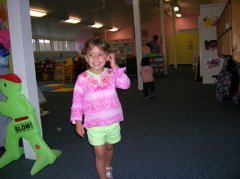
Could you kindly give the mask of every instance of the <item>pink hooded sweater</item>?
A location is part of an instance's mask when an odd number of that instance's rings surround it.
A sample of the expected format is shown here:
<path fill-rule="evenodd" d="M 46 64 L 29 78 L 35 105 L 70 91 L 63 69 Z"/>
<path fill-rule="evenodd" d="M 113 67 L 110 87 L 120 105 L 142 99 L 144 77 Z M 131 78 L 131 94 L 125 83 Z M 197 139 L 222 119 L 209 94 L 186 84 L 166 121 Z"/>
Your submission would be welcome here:
<path fill-rule="evenodd" d="M 150 82 L 154 81 L 153 74 L 153 68 L 150 66 L 143 66 L 145 67 L 141 67 L 140 70 L 140 74 L 142 77 L 142 81 L 145 82 Z"/>
<path fill-rule="evenodd" d="M 123 113 L 121 105 L 117 93 L 116 88 L 124 89 L 128 89 L 130 86 L 130 81 L 128 77 L 124 72 L 126 68 L 122 68 L 115 70 L 109 69 L 105 69 L 100 75 L 92 75 L 90 71 L 86 71 L 79 75 L 74 88 L 73 97 L 73 103 L 71 109 L 71 114 L 70 119 L 73 124 L 76 124 L 76 120 L 83 121 L 83 117 L 84 119 L 84 124 L 83 124 L 86 129 L 98 126 L 105 126 L 122 121 L 123 121 Z M 96 80 L 96 76 L 99 78 Z"/>

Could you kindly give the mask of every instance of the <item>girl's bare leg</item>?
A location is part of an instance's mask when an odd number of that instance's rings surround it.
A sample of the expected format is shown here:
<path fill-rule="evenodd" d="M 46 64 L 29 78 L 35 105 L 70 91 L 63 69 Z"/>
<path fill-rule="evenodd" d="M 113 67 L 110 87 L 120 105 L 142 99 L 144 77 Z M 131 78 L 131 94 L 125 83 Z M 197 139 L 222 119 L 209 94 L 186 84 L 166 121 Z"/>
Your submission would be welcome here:
<path fill-rule="evenodd" d="M 92 146 L 94 147 L 95 155 L 95 159 L 96 169 L 100 179 L 106 179 L 106 149 L 105 145 L 100 145 L 102 146 Z"/>
<path fill-rule="evenodd" d="M 110 167 L 111 166 L 111 162 L 113 157 L 114 149 L 113 148 L 113 144 L 111 144 L 105 143 L 106 153 L 106 167 Z"/>
<path fill-rule="evenodd" d="M 99 176 L 100 179 L 106 179 L 106 167 L 110 167 L 111 166 L 111 162 L 113 157 L 113 152 L 114 152 L 113 148 L 113 144 L 104 143 L 106 144 L 98 146 L 92 146 L 94 147 L 95 155 L 95 161 L 97 172 Z"/>

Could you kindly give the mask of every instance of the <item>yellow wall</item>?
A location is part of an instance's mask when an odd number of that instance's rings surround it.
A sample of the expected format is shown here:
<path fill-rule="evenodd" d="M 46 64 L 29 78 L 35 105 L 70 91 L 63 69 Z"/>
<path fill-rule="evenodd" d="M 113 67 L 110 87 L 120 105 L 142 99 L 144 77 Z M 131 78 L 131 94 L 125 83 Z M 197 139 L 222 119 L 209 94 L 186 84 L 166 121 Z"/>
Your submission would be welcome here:
<path fill-rule="evenodd" d="M 188 33 L 177 33 L 176 36 L 177 55 L 177 64 L 192 64 L 192 52 L 199 52 L 199 33 L 197 32 L 192 32 Z M 168 40 L 169 42 L 169 60 L 171 65 L 175 64 L 174 63 L 173 43 L 173 34 L 169 34 Z M 192 48 L 192 49 L 190 48 L 191 46 Z"/>

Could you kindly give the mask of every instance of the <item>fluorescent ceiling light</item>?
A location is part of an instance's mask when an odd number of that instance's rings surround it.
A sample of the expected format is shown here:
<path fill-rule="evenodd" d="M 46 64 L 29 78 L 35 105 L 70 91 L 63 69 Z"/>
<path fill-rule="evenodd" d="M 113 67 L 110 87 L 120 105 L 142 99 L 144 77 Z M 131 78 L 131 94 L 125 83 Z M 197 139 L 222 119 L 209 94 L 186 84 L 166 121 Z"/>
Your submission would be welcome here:
<path fill-rule="evenodd" d="M 179 9 L 177 5 L 175 8 L 174 6 L 174 11 L 179 11 Z"/>
<path fill-rule="evenodd" d="M 182 17 L 182 14 L 176 14 L 176 17 Z"/>
<path fill-rule="evenodd" d="M 79 19 L 72 18 L 68 18 L 70 19 L 64 20 L 64 22 L 71 23 L 75 24 L 81 22 Z"/>
<path fill-rule="evenodd" d="M 111 28 L 113 29 L 109 29 L 109 31 L 116 32 L 114 31 L 118 31 L 118 28 Z"/>
<path fill-rule="evenodd" d="M 46 15 L 47 15 L 47 13 L 39 11 L 31 10 L 30 11 L 30 16 L 38 17 L 42 17 Z"/>
<path fill-rule="evenodd" d="M 95 25 L 91 25 L 91 27 L 96 28 L 100 28 L 104 25 L 100 24 L 93 24 Z"/>

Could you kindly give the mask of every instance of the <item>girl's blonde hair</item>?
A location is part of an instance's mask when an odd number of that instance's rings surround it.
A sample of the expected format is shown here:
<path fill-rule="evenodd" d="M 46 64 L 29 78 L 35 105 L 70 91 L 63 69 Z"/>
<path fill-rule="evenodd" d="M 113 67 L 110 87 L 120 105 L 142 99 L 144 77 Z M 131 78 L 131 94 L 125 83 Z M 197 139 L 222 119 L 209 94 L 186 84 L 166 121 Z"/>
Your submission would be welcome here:
<path fill-rule="evenodd" d="M 84 46 L 85 52 L 85 54 L 89 51 L 95 46 L 99 47 L 98 48 L 102 50 L 107 54 L 108 54 L 112 51 L 110 51 L 110 47 L 109 43 L 105 40 L 101 38 L 95 37 L 92 38 L 87 41 L 86 42 Z"/>

